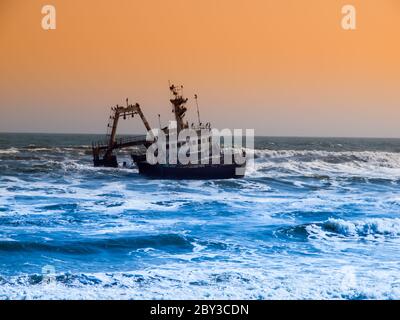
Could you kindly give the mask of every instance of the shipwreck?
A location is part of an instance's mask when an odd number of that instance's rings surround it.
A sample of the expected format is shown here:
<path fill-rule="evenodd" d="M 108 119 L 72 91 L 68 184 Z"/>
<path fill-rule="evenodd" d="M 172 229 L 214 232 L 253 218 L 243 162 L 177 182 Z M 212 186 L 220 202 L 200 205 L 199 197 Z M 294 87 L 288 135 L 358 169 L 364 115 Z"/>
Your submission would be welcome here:
<path fill-rule="evenodd" d="M 219 179 L 240 178 L 245 175 L 246 161 L 246 151 L 242 148 L 237 149 L 230 146 L 221 145 L 220 137 L 216 137 L 210 123 L 203 124 L 200 120 L 200 115 L 197 102 L 197 94 L 195 97 L 197 109 L 198 123 L 189 125 L 185 118 L 188 99 L 183 97 L 183 86 L 169 85 L 172 96 L 170 100 L 175 118 L 169 125 L 163 128 L 152 129 L 143 113 L 139 104 L 130 104 L 127 98 L 125 106 L 117 105 L 111 108 L 106 138 L 104 141 L 92 143 L 93 160 L 94 166 L 118 167 L 117 151 L 126 148 L 132 148 L 131 158 L 139 173 L 151 178 L 170 179 Z M 121 138 L 117 138 L 117 128 L 120 120 L 133 118 L 139 116 L 147 132 L 147 135 Z"/>

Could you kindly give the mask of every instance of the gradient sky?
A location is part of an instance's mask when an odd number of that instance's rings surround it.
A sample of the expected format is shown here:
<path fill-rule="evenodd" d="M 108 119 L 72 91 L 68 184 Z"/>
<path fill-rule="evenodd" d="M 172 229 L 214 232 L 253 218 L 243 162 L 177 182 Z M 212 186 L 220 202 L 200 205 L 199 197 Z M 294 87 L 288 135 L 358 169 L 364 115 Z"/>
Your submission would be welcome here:
<path fill-rule="evenodd" d="M 185 85 L 185 93 L 190 98 L 197 92 L 202 118 L 218 128 L 255 128 L 257 135 L 309 136 L 351 136 L 400 137 L 400 0 L 176 0 L 172 1 L 158 0 L 0 0 L 0 131 L 104 133 L 110 106 L 118 103 L 123 104 L 126 97 L 141 104 L 148 119 L 155 127 L 158 123 L 157 114 L 161 114 L 164 123 L 173 117 L 169 103 L 168 80 Z M 346 4 L 356 5 L 357 13 L 357 31 L 344 31 L 341 27 L 341 7 Z M 57 12 L 57 30 L 45 31 L 41 28 L 41 7 L 47 4 L 55 5 Z M 122 132 L 141 133 L 144 129 L 138 118 L 122 125 Z M 187 115 L 195 121 L 195 111 L 193 107 Z"/>

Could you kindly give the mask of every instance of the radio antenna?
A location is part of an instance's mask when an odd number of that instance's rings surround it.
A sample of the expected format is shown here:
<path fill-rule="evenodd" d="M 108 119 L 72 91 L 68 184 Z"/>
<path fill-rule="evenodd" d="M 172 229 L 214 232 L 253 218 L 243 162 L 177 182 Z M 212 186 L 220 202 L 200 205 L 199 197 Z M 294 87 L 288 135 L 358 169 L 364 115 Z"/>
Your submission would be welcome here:
<path fill-rule="evenodd" d="M 197 97 L 198 98 L 197 94 L 196 93 L 194 96 L 196 103 L 197 111 L 198 121 L 199 127 L 201 123 L 200 117 L 200 114 L 199 109 Z"/>

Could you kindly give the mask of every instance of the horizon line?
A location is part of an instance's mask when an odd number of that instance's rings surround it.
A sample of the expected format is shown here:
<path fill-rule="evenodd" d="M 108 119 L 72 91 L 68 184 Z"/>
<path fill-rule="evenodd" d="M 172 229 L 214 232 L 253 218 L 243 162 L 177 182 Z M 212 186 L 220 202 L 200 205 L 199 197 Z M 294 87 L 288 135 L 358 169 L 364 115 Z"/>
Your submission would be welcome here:
<path fill-rule="evenodd" d="M 396 137 L 392 136 L 327 136 L 321 135 L 323 136 L 301 135 L 255 135 L 255 137 L 278 138 L 309 138 L 342 139 L 400 139 L 400 136 Z M 31 132 L 21 131 L 0 131 L 0 134 L 38 134 L 61 135 L 106 135 L 106 133 L 91 133 L 85 132 L 87 133 L 81 132 L 74 133 L 68 132 L 43 132 L 35 131 Z M 143 135 L 143 133 L 118 133 L 117 135 Z"/>

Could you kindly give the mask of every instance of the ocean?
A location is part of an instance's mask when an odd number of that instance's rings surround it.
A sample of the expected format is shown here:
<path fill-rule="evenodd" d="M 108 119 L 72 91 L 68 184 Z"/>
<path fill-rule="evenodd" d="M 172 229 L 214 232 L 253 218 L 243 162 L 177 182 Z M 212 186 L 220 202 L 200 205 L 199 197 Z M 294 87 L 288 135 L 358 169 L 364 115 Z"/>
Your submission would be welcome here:
<path fill-rule="evenodd" d="M 35 134 L 4 134 L 0 135 L 0 299 L 400 299 L 400 139 L 291 138 L 255 137 L 254 162 L 249 165 L 245 178 L 234 180 L 153 180 L 140 176 L 135 168 L 93 168 L 90 143 L 102 137 L 94 135 Z M 121 153 L 119 160 L 129 159 L 129 153 Z"/>

